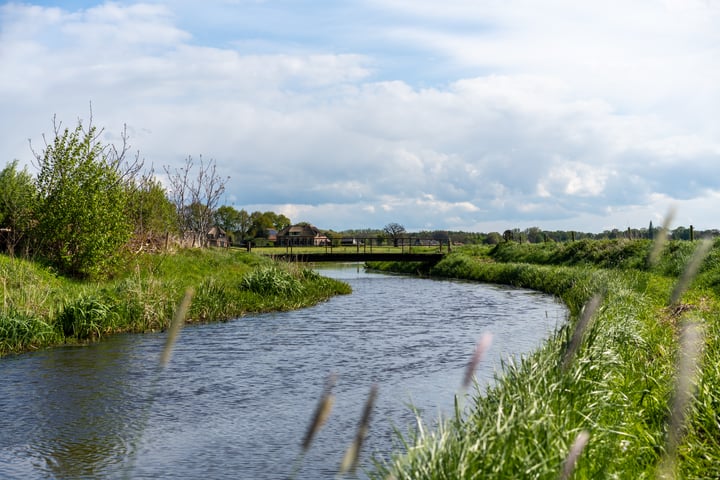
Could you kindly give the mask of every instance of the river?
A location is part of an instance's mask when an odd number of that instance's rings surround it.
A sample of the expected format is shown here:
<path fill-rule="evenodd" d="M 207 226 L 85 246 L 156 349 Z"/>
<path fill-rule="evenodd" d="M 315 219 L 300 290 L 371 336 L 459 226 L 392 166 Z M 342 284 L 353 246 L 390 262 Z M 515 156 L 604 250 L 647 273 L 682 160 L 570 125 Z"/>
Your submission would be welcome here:
<path fill-rule="evenodd" d="M 566 309 L 551 297 L 526 290 L 447 280 L 432 280 L 365 272 L 359 265 L 336 265 L 319 269 L 320 273 L 350 282 L 354 292 L 305 310 L 248 316 L 230 322 L 191 326 L 182 330 L 169 365 L 162 371 L 156 365 L 165 340 L 164 334 L 120 335 L 86 347 L 66 347 L 0 358 L 0 479 L 287 479 L 296 467 L 298 479 L 334 479 L 344 453 L 353 438 L 371 385 L 377 385 L 378 395 L 372 413 L 369 432 L 362 450 L 359 477 L 372 463 L 372 455 L 382 457 L 397 444 L 394 428 L 407 433 L 416 423 L 416 410 L 429 424 L 452 413 L 454 395 L 459 392 L 465 368 L 482 333 L 492 333 L 492 345 L 476 373 L 479 384 L 488 383 L 502 358 L 529 352 L 566 320 Z M 330 374 L 336 375 L 334 409 L 304 458 L 299 458 L 300 446 L 327 379 Z"/>

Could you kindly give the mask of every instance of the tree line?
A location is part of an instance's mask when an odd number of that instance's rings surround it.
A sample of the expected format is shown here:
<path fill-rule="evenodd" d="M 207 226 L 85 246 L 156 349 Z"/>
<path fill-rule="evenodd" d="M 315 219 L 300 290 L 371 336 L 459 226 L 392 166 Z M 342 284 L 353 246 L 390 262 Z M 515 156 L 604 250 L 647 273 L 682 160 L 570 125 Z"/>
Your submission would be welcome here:
<path fill-rule="evenodd" d="M 166 246 L 169 241 L 198 246 L 207 245 L 207 232 L 214 224 L 233 232 L 239 231 L 241 238 L 267 235 L 268 227 L 281 228 L 291 223 L 287 217 L 270 212 L 248 212 L 219 205 L 228 178 L 220 175 L 213 160 L 186 158 L 181 168 L 164 167 L 168 182 L 167 189 L 157 178 L 152 168 L 146 168 L 139 152 L 131 152 L 126 128 L 121 132 L 119 145 L 103 142 L 104 129 L 93 126 L 92 111 L 88 123 L 79 120 L 74 128 L 66 127 L 54 117 L 52 136 L 43 135 L 41 148 L 30 145 L 33 156 L 34 175 L 25 167 L 21 169 L 17 160 L 10 161 L 0 172 L 0 251 L 45 262 L 63 274 L 80 277 L 107 277 L 117 271 L 133 254 Z"/>

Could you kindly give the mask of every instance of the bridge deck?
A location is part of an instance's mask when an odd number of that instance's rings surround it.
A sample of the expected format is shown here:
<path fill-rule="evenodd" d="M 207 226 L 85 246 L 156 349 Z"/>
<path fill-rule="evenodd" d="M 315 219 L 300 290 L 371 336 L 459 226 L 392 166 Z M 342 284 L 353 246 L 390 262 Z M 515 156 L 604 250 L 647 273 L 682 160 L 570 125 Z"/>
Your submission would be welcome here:
<path fill-rule="evenodd" d="M 308 263 L 331 262 L 359 262 L 382 261 L 425 262 L 432 263 L 437 263 L 443 258 L 444 254 L 440 253 L 369 253 L 358 252 L 356 253 L 344 252 L 342 253 L 287 253 L 272 255 L 275 259 Z"/>

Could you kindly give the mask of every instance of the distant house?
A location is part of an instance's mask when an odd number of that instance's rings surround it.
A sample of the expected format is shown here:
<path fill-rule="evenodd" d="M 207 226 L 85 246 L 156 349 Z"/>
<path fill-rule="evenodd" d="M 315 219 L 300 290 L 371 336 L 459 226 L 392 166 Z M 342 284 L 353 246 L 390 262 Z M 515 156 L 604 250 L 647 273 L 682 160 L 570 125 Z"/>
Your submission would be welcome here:
<path fill-rule="evenodd" d="M 327 236 L 323 235 L 317 227 L 309 224 L 299 224 L 286 227 L 277 232 L 276 241 L 276 245 L 281 246 L 322 246 L 330 244 Z"/>
<path fill-rule="evenodd" d="M 439 240 L 431 239 L 416 239 L 412 242 L 414 246 L 437 246 L 441 245 Z"/>
<path fill-rule="evenodd" d="M 340 245 L 345 246 L 352 246 L 360 244 L 362 244 L 362 240 L 359 240 L 354 237 L 343 237 L 340 242 Z"/>
<path fill-rule="evenodd" d="M 223 247 L 229 247 L 229 238 L 226 232 L 220 226 L 215 226 L 209 230 L 207 234 L 207 238 L 208 246 Z"/>

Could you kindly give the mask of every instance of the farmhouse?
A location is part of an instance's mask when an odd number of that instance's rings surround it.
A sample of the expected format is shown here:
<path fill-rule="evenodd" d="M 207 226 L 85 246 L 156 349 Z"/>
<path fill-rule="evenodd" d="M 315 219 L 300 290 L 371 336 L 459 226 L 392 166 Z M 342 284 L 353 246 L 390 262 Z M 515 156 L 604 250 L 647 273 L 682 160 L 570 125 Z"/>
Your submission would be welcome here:
<path fill-rule="evenodd" d="M 329 244 L 329 240 L 327 236 L 323 235 L 317 227 L 306 223 L 292 225 L 284 228 L 277 233 L 276 245 L 281 246 L 323 246 Z"/>
<path fill-rule="evenodd" d="M 215 226 L 210 229 L 207 234 L 207 241 L 209 246 L 224 247 L 229 247 L 229 239 L 226 232 L 221 228 L 219 226 Z"/>

